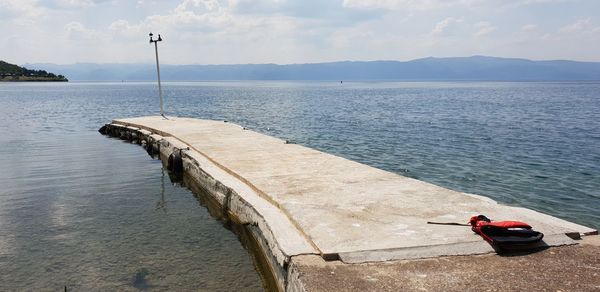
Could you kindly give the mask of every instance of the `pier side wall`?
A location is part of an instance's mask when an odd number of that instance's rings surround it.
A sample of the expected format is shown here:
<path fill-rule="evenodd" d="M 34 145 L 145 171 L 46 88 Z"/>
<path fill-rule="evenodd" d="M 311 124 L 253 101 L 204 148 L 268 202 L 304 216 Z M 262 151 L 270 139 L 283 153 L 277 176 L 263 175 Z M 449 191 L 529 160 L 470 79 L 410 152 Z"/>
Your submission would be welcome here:
<path fill-rule="evenodd" d="M 115 124 L 107 124 L 101 129 L 102 133 L 112 137 L 119 138 L 141 146 L 152 156 L 161 159 L 169 170 L 186 177 L 186 183 L 196 196 L 204 196 L 200 199 L 211 201 L 213 207 L 210 213 L 214 216 L 228 224 L 233 224 L 244 229 L 242 233 L 249 235 L 253 248 L 249 248 L 263 277 L 268 279 L 266 285 L 281 291 L 304 291 L 303 285 L 299 281 L 297 274 L 293 269 L 289 269 L 294 254 L 286 254 L 286 251 L 281 249 L 269 225 L 261 213 L 238 192 L 249 192 L 249 190 L 242 187 L 236 190 L 235 186 L 241 186 L 244 182 L 236 182 L 236 179 L 225 172 L 221 171 L 208 160 L 195 152 L 189 150 L 187 146 L 176 139 L 134 127 Z M 317 251 L 302 254 L 317 254 Z M 180 163 L 180 169 L 176 169 Z"/>

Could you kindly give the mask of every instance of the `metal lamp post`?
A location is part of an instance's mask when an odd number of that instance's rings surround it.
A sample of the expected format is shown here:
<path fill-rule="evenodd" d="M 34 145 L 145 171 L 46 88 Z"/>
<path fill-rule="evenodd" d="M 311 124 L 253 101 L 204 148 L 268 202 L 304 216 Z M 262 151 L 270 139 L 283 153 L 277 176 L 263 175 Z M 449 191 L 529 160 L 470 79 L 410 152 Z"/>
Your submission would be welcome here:
<path fill-rule="evenodd" d="M 158 83 L 160 102 L 160 113 L 166 120 L 166 116 L 164 115 L 163 104 L 163 96 L 160 77 L 160 72 L 159 63 L 158 52 L 157 43 L 161 41 L 162 41 L 161 35 L 159 34 L 157 40 L 153 39 L 153 34 L 149 32 L 150 41 L 149 39 L 150 44 L 154 43 L 155 49 L 156 63 L 157 71 Z"/>

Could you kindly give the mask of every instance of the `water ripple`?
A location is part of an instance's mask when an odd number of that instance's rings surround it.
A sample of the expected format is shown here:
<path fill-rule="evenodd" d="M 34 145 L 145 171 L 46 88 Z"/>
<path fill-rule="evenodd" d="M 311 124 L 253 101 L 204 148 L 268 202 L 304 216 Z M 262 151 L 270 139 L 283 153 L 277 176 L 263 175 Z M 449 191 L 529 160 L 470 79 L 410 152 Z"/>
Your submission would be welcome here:
<path fill-rule="evenodd" d="M 247 254 L 234 236 L 208 215 L 186 190 L 167 184 L 163 198 L 168 208 L 157 211 L 156 204 L 162 201 L 160 163 L 150 160 L 138 146 L 100 136 L 95 130 L 113 118 L 157 114 L 156 89 L 153 83 L 69 83 L 65 84 L 0 84 L 0 153 L 4 166 L 0 173 L 0 290 L 36 290 L 69 286 L 81 290 L 130 290 L 139 271 L 148 271 L 147 286 L 162 290 L 220 290 L 224 282 L 232 285 L 229 290 L 258 290 L 261 286 Z M 600 113 L 600 82 L 527 83 L 477 82 L 346 82 L 342 85 L 332 82 L 188 82 L 164 84 L 166 112 L 170 115 L 233 121 L 249 128 L 380 168 L 457 190 L 484 195 L 505 203 L 531 208 L 600 229 Z"/>

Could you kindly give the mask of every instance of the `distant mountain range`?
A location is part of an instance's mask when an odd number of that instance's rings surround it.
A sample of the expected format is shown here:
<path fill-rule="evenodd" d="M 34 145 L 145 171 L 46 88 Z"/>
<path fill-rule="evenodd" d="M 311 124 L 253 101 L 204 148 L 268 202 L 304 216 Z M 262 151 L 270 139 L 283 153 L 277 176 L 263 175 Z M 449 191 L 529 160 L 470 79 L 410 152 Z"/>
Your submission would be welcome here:
<path fill-rule="evenodd" d="M 171 81 L 218 80 L 425 80 L 470 80 L 517 81 L 600 80 L 600 62 L 583 62 L 563 60 L 535 61 L 524 59 L 474 56 L 470 57 L 438 58 L 431 57 L 406 61 L 349 61 L 322 63 L 280 65 L 274 64 L 207 65 L 161 65 L 161 79 Z M 41 68 L 62 73 L 71 80 L 106 81 L 147 81 L 156 79 L 155 64 L 108 64 L 80 63 L 67 65 L 46 64 L 25 64 L 31 68 Z"/>

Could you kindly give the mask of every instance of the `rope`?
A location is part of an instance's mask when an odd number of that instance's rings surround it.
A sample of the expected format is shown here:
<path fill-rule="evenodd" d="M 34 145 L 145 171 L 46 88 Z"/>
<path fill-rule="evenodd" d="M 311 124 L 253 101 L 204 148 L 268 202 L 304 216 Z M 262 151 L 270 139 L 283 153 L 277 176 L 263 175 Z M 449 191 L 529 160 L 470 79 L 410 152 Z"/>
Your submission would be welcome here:
<path fill-rule="evenodd" d="M 461 223 L 449 222 L 432 222 L 428 221 L 427 224 L 444 225 L 462 226 L 471 226 L 471 225 L 467 223 L 465 224 Z"/>

